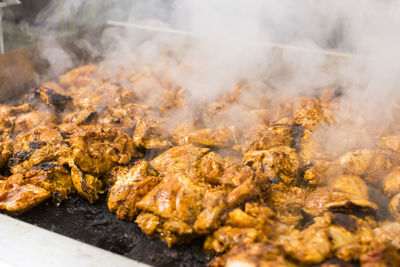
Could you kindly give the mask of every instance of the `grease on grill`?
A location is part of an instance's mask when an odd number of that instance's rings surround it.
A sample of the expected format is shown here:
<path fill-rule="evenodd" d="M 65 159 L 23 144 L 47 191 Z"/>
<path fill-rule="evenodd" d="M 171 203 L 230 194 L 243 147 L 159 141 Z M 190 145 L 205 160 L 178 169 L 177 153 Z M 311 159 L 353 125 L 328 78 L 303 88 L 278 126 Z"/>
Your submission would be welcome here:
<path fill-rule="evenodd" d="M 181 245 L 170 248 L 160 239 L 152 238 L 145 235 L 136 224 L 126 221 L 120 220 L 113 214 L 109 212 L 106 203 L 106 197 L 104 194 L 95 204 L 91 204 L 85 199 L 76 195 L 72 195 L 71 197 L 61 203 L 58 207 L 50 201 L 41 204 L 18 217 L 20 219 L 24 221 L 52 231 L 116 253 L 154 266 L 206 266 L 210 259 L 210 255 L 202 249 L 203 239 L 195 240 L 189 244 Z"/>

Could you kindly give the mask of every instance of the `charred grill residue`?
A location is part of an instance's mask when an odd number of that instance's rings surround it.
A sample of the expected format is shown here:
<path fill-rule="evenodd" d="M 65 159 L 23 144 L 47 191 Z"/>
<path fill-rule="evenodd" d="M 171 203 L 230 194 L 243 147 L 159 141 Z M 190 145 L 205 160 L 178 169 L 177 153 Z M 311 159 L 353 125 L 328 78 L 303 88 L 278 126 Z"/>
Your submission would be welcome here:
<path fill-rule="evenodd" d="M 356 219 L 346 214 L 340 213 L 334 213 L 331 219 L 333 224 L 344 227 L 344 228 L 350 232 L 354 233 L 357 230 Z"/>
<path fill-rule="evenodd" d="M 294 124 L 294 125 L 290 127 L 291 131 L 291 135 L 293 139 L 290 146 L 296 150 L 296 152 L 300 151 L 301 140 L 303 136 L 304 132 L 304 127 L 298 124 Z"/>
<path fill-rule="evenodd" d="M 38 142 L 30 142 L 29 145 L 30 148 L 35 150 L 40 148 L 46 145 L 46 142 L 40 141 Z"/>

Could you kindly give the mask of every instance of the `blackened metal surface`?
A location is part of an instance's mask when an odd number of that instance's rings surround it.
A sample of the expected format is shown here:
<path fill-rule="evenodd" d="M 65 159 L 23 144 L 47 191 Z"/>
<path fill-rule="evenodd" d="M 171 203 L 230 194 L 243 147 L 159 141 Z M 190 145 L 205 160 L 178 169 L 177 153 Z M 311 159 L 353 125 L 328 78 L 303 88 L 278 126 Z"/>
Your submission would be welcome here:
<path fill-rule="evenodd" d="M 58 207 L 51 202 L 45 202 L 20 216 L 16 218 L 21 220 L 69 237 L 125 256 L 135 260 L 155 266 L 205 266 L 210 259 L 209 255 L 202 249 L 203 239 L 195 240 L 188 244 L 168 248 L 164 242 L 156 238 L 152 238 L 145 235 L 135 223 L 117 219 L 115 215 L 108 211 L 105 197 L 99 200 L 96 204 L 92 205 L 86 200 L 79 196 L 72 196 Z"/>

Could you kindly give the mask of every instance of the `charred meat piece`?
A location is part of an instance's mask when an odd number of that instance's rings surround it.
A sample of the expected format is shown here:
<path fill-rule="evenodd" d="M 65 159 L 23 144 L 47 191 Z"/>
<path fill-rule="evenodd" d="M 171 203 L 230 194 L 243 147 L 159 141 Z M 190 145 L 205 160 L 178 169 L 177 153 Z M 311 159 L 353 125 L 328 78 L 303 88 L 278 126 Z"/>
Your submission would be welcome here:
<path fill-rule="evenodd" d="M 269 127 L 261 133 L 260 132 L 260 136 L 255 137 L 255 140 L 250 143 L 248 150 L 267 150 L 273 147 L 280 146 L 290 146 L 292 142 L 291 128 L 287 126 L 283 125 L 278 125 L 276 126 Z"/>
<path fill-rule="evenodd" d="M 111 212 L 115 212 L 118 218 L 123 219 L 132 220 L 137 213 L 136 204 L 152 189 L 160 182 L 160 178 L 156 176 L 155 171 L 151 169 L 146 161 L 139 161 L 126 173 L 121 174 L 115 178 L 115 182 L 110 189 L 110 192 L 108 198 L 108 207 Z"/>
<path fill-rule="evenodd" d="M 66 198 L 69 192 L 73 191 L 73 187 L 69 170 L 68 165 L 71 159 L 71 151 L 67 144 L 65 144 L 60 132 L 55 129 L 42 127 L 43 128 L 36 128 L 29 132 L 17 136 L 13 145 L 13 153 L 10 158 L 9 162 L 9 166 L 13 174 L 24 174 L 23 184 L 31 184 L 43 188 L 52 193 L 56 192 L 60 200 Z"/>
<path fill-rule="evenodd" d="M 257 178 L 259 183 L 264 184 L 272 183 L 271 181 L 279 177 L 284 183 L 288 184 L 292 184 L 296 181 L 300 165 L 298 157 L 294 149 L 287 146 L 280 146 L 278 147 L 274 147 L 268 150 L 250 151 L 246 153 L 243 159 L 243 164 L 250 166 L 255 170 Z"/>
<path fill-rule="evenodd" d="M 300 98 L 295 105 L 293 113 L 295 123 L 299 124 L 308 129 L 314 130 L 318 127 L 323 125 L 329 123 L 331 119 L 325 113 L 324 109 L 321 104 L 320 100 L 316 98 Z"/>
<path fill-rule="evenodd" d="M 170 147 L 170 138 L 168 132 L 161 126 L 159 122 L 152 120 L 143 118 L 138 121 L 133 136 L 133 142 L 136 147 L 148 149 L 165 149 Z"/>
<path fill-rule="evenodd" d="M 88 125 L 76 128 L 73 130 L 69 138 L 72 150 L 72 156 L 74 161 L 81 170 L 88 173 L 96 175 L 104 174 L 118 164 L 127 164 L 132 157 L 137 157 L 141 156 L 137 153 L 131 140 L 125 133 L 106 125 L 103 126 L 99 125 Z"/>

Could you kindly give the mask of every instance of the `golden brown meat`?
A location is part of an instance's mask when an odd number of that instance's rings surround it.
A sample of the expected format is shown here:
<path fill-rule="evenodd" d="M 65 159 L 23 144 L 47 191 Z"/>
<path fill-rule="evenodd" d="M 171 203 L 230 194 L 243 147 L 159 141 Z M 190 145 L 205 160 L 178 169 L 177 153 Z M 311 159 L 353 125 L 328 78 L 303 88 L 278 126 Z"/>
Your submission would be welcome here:
<path fill-rule="evenodd" d="M 255 243 L 237 246 L 224 255 L 215 259 L 209 263 L 209 266 L 216 267 L 220 266 L 235 267 L 243 266 L 250 267 L 289 267 L 296 266 L 296 264 L 289 261 L 285 258 L 285 254 L 279 246 L 273 243 L 269 242 L 263 243 Z"/>
<path fill-rule="evenodd" d="M 361 176 L 365 177 L 366 180 L 371 183 L 375 183 L 379 181 L 389 172 L 393 165 L 385 154 L 379 151 L 367 149 L 359 149 L 347 153 L 338 159 L 338 161 L 342 168 L 344 173 Z"/>
<path fill-rule="evenodd" d="M 150 163 L 161 175 L 165 175 L 171 173 L 180 173 L 180 172 L 195 176 L 200 176 L 200 159 L 210 150 L 207 148 L 202 148 L 189 144 L 187 145 L 177 146 L 170 149 L 161 154 L 152 160 Z"/>
<path fill-rule="evenodd" d="M 155 171 L 151 169 L 146 161 L 139 161 L 131 168 L 130 168 L 128 172 L 116 177 L 115 182 L 110 189 L 108 200 L 108 207 L 111 212 L 115 212 L 118 218 L 123 219 L 132 220 L 137 213 L 136 204 L 152 189 L 160 182 L 160 178 L 156 176 Z"/>
<path fill-rule="evenodd" d="M 55 201 L 58 202 L 66 198 L 68 193 L 74 191 L 68 166 L 71 159 L 71 151 L 58 130 L 50 128 L 43 127 L 41 128 L 36 128 L 27 133 L 18 135 L 13 145 L 13 153 L 10 158 L 9 162 L 9 166 L 13 174 L 23 174 L 23 184 L 31 184 L 45 189 L 54 194 Z"/>
<path fill-rule="evenodd" d="M 277 125 L 275 126 L 269 127 L 264 131 L 259 134 L 259 136 L 254 137 L 254 140 L 250 144 L 248 150 L 267 150 L 273 147 L 280 146 L 290 146 L 293 140 L 291 131 L 290 127 L 283 125 Z"/>
<path fill-rule="evenodd" d="M 308 195 L 305 204 L 305 210 L 312 214 L 320 214 L 328 209 L 351 210 L 352 208 L 356 208 L 368 211 L 375 210 L 379 207 L 374 203 L 369 201 L 369 196 L 366 183 L 360 177 L 349 175 L 342 175 L 328 181 L 330 186 L 320 187 Z"/>
<path fill-rule="evenodd" d="M 221 129 L 217 129 L 205 128 L 197 130 L 184 124 L 175 129 L 172 134 L 172 142 L 178 145 L 192 144 L 205 146 L 212 147 L 226 147 L 230 146 L 235 143 L 235 134 L 233 130 L 225 128 Z"/>
<path fill-rule="evenodd" d="M 294 149 L 287 146 L 279 146 L 266 150 L 250 151 L 246 153 L 243 159 L 243 164 L 250 166 L 256 171 L 257 182 L 261 184 L 267 184 L 272 182 L 276 179 L 281 180 L 286 184 L 292 184 L 296 181 L 300 165 L 298 157 Z"/>
<path fill-rule="evenodd" d="M 315 98 L 300 98 L 295 105 L 293 113 L 295 123 L 299 124 L 308 129 L 314 130 L 321 125 L 326 124 L 332 120 L 328 116 L 323 108 L 319 99 Z"/>
<path fill-rule="evenodd" d="M 100 67 L 93 64 L 89 64 L 73 69 L 60 77 L 60 84 L 65 87 L 70 87 L 74 86 L 78 87 L 85 86 L 89 86 L 87 85 L 93 86 L 101 83 L 106 75 L 105 70 L 100 68 Z"/>
<path fill-rule="evenodd" d="M 6 181 L 0 181 L 0 210 L 5 211 L 12 214 L 19 214 L 37 205 L 43 201 L 51 197 L 51 193 L 45 189 L 31 184 L 22 185 L 23 181 L 23 175 L 19 174 L 15 174 Z"/>
<path fill-rule="evenodd" d="M 279 244 L 281 244 L 285 252 L 293 258 L 303 263 L 308 264 L 317 264 L 328 258 L 332 255 L 332 249 L 331 244 L 329 238 L 329 234 L 326 227 L 320 226 L 315 224 L 302 231 L 296 230 L 289 230 L 286 234 L 279 237 Z"/>
<path fill-rule="evenodd" d="M 243 210 L 239 208 L 234 209 L 222 217 L 222 226 L 211 234 L 207 236 L 203 247 L 208 250 L 213 250 L 219 253 L 229 250 L 237 246 L 251 244 L 257 242 L 264 242 L 268 240 L 268 237 L 275 227 L 273 219 L 275 218 L 275 213 L 269 208 L 267 206 L 256 203 L 246 203 Z"/>
<path fill-rule="evenodd" d="M 169 134 L 161 125 L 158 121 L 143 118 L 138 121 L 133 136 L 133 142 L 136 147 L 148 149 L 165 149 L 170 147 L 171 145 Z"/>
<path fill-rule="evenodd" d="M 384 179 L 382 185 L 383 192 L 387 195 L 385 196 L 391 197 L 395 195 L 396 194 L 400 193 L 400 169 L 398 168 L 397 168 L 387 175 Z"/>
<path fill-rule="evenodd" d="M 48 112 L 40 111 L 33 110 L 33 111 L 26 113 L 20 115 L 16 117 L 14 124 L 14 129 L 12 130 L 16 133 L 22 132 L 26 132 L 36 127 L 43 126 L 55 126 L 57 122 L 57 117 L 52 114 Z"/>
<path fill-rule="evenodd" d="M 96 175 L 102 175 L 118 164 L 127 164 L 132 157 L 139 157 L 130 138 L 125 134 L 118 130 L 106 125 L 88 125 L 79 127 L 73 130 L 69 138 L 72 150 L 72 156 L 74 161 L 83 172 L 87 172 Z"/>
<path fill-rule="evenodd" d="M 161 182 L 157 185 L 136 204 L 136 208 L 145 212 L 145 214 L 150 213 L 159 217 L 157 226 L 151 234 L 156 234 L 166 241 L 169 246 L 173 245 L 183 236 L 189 236 L 194 233 L 193 224 L 201 211 L 202 200 L 207 190 L 207 186 L 192 179 L 184 174 L 177 173 L 171 174 L 164 177 Z M 145 228 L 148 223 L 142 215 L 135 220 L 141 228 Z"/>

